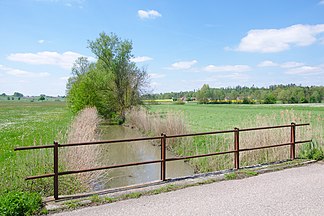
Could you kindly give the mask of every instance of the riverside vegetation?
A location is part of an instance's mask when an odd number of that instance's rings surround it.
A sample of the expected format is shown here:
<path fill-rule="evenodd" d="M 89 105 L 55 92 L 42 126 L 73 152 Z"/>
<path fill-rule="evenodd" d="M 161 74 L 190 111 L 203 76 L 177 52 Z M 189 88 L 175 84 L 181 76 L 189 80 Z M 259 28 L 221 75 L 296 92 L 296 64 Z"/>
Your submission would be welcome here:
<path fill-rule="evenodd" d="M 35 213 L 41 206 L 41 196 L 49 196 L 53 194 L 53 178 L 46 178 L 29 181 L 25 181 L 26 176 L 36 175 L 53 172 L 53 149 L 45 149 L 14 152 L 14 147 L 19 146 L 42 145 L 52 144 L 55 139 L 58 143 L 90 141 L 96 139 L 98 135 L 96 129 L 99 121 L 96 109 L 92 108 L 85 109 L 74 117 L 67 107 L 65 102 L 19 102 L 9 101 L 0 103 L 0 127 L 1 131 L 0 138 L 1 142 L 0 163 L 0 215 L 22 215 Z M 98 149 L 83 146 L 59 149 L 63 159 L 59 164 L 59 170 L 76 169 L 84 168 L 84 166 L 95 166 L 100 163 L 95 160 Z M 88 191 L 91 184 L 91 180 L 102 173 L 87 173 L 85 174 L 62 176 L 60 180 L 59 190 L 69 194 Z M 31 195 L 29 191 L 34 191 Z"/>
<path fill-rule="evenodd" d="M 53 163 L 52 156 L 52 149 L 48 149 L 14 152 L 13 147 L 20 146 L 52 144 L 55 139 L 60 143 L 88 141 L 96 139 L 101 136 L 95 129 L 100 122 L 95 109 L 87 109 L 79 113 L 78 117 L 74 117 L 64 102 L 35 102 L 1 101 L 0 106 L 1 147 L 0 162 L 0 190 L 1 202 L 5 203 L 9 200 L 23 200 L 20 191 L 30 191 L 37 192 L 38 196 L 47 196 L 52 195 L 52 178 L 48 178 L 30 181 L 25 181 L 23 177 L 52 172 Z M 324 122 L 324 111 L 322 106 L 285 106 L 263 105 L 214 105 L 187 104 L 183 105 L 163 105 L 151 106 L 148 110 L 142 109 L 138 110 L 134 109 L 127 114 L 127 122 L 133 124 L 148 135 L 158 135 L 162 132 L 169 134 L 176 134 L 217 130 L 230 129 L 236 126 L 241 128 L 280 124 L 288 124 L 293 121 L 297 123 L 310 122 L 312 127 L 297 128 L 297 140 L 301 137 L 304 139 L 313 138 L 314 142 L 302 146 L 297 149 L 300 157 L 322 157 Z M 218 136 L 204 136 L 189 138 L 175 139 L 168 143 L 168 148 L 179 155 L 189 155 L 228 150 L 232 148 L 233 139 L 232 135 Z M 99 161 L 94 160 L 95 156 L 100 151 L 95 148 L 81 147 L 77 147 L 60 149 L 60 154 L 65 155 L 64 159 L 60 164 L 60 170 L 81 169 L 101 165 Z M 103 174 L 99 173 L 60 176 L 60 190 L 67 194 L 87 191 L 91 188 L 92 180 Z M 241 155 L 241 164 L 245 165 L 284 159 L 288 158 L 288 148 L 281 147 L 271 150 L 263 150 Z M 244 137 L 244 133 L 241 134 L 241 145 L 251 147 L 263 144 L 289 141 L 289 131 L 280 131 L 267 132 L 260 135 L 251 133 Z M 232 168 L 232 155 L 189 160 L 190 164 L 195 167 L 197 172 L 204 172 L 219 169 Z M 39 198 L 34 198 L 36 204 Z"/>
<path fill-rule="evenodd" d="M 304 158 L 323 159 L 324 135 L 324 111 L 323 106 L 288 106 L 266 105 L 209 105 L 188 104 L 184 105 L 151 105 L 148 110 L 142 109 L 135 109 L 130 112 L 128 117 L 129 123 L 134 125 L 141 130 L 151 135 L 158 135 L 163 132 L 169 135 L 174 134 L 181 134 L 191 132 L 201 132 L 232 129 L 235 127 L 243 128 L 289 124 L 292 122 L 301 123 L 311 123 L 311 127 L 298 127 L 296 131 L 296 140 L 313 139 L 312 143 L 301 145 L 297 145 L 297 150 L 298 156 Z M 169 139 L 168 148 L 172 151 L 181 156 L 188 155 L 204 154 L 214 152 L 233 150 L 233 133 L 228 134 L 198 136 L 185 138 Z M 241 148 L 255 147 L 265 145 L 290 142 L 290 128 L 283 128 L 270 130 L 245 132 L 240 134 L 240 144 Z M 282 160 L 289 158 L 289 147 L 279 147 L 275 148 L 241 153 L 240 164 L 243 166 L 268 162 Z M 222 169 L 233 168 L 233 155 L 219 155 L 211 157 L 190 159 L 189 162 L 195 168 L 196 172 L 204 172 Z"/>

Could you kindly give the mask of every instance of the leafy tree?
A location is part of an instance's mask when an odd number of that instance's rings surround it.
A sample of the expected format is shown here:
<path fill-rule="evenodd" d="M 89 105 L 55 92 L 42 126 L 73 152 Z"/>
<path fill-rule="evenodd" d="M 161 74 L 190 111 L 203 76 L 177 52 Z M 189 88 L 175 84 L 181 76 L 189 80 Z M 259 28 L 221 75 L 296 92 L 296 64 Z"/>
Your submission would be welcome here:
<path fill-rule="evenodd" d="M 18 92 L 14 92 L 13 96 L 16 97 L 23 97 L 23 94 Z"/>
<path fill-rule="evenodd" d="M 126 110 L 140 103 L 140 96 L 147 79 L 147 72 L 143 69 L 139 69 L 134 63 L 130 61 L 133 56 L 131 53 L 132 49 L 132 43 L 127 40 L 122 40 L 114 34 L 108 35 L 102 32 L 97 39 L 93 41 L 88 41 L 88 46 L 98 59 L 96 63 L 90 64 L 86 58 L 78 58 L 72 69 L 72 78 L 70 78 L 67 86 L 68 92 L 68 103 L 73 112 L 77 112 L 87 106 L 96 106 L 100 114 L 108 118 L 118 117 L 120 122 L 124 122 Z"/>
<path fill-rule="evenodd" d="M 208 103 L 209 99 L 211 96 L 211 92 L 210 88 L 208 84 L 204 84 L 200 90 L 198 90 L 197 95 L 197 100 L 201 103 Z"/>
<path fill-rule="evenodd" d="M 46 95 L 42 94 L 41 94 L 39 99 L 37 100 L 42 101 L 44 101 L 46 99 Z"/>
<path fill-rule="evenodd" d="M 275 104 L 276 102 L 276 98 L 273 94 L 269 94 L 265 96 L 264 100 L 264 104 Z"/>

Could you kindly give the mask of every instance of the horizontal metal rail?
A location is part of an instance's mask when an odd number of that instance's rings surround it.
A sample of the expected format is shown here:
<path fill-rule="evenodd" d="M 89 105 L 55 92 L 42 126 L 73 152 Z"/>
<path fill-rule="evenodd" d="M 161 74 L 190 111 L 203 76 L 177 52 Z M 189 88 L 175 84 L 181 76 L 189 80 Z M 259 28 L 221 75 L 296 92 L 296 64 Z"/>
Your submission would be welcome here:
<path fill-rule="evenodd" d="M 252 128 L 240 129 L 241 132 L 246 131 L 261 130 L 271 129 L 284 128 L 289 128 L 291 127 L 291 123 L 290 125 L 284 125 L 276 126 L 272 126 L 260 127 Z M 295 124 L 295 126 L 306 126 L 311 124 L 308 123 L 304 123 L 306 124 Z"/>
<path fill-rule="evenodd" d="M 59 176 L 64 175 L 81 173 L 86 172 L 97 171 L 101 170 L 117 168 L 133 166 L 149 164 L 160 163 L 163 161 L 161 160 L 150 160 L 152 161 L 136 162 L 124 164 L 113 165 L 100 167 L 94 168 L 85 169 L 81 170 L 75 170 L 59 172 L 58 173 Z M 46 174 L 42 175 L 32 176 L 26 177 L 26 180 L 29 180 L 41 178 L 53 177 L 54 175 L 54 173 L 49 173 L 51 174 Z"/>
<path fill-rule="evenodd" d="M 137 138 L 131 139 L 109 140 L 98 141 L 78 143 L 72 143 L 60 144 L 54 141 L 54 145 L 27 146 L 17 147 L 14 149 L 15 151 L 24 150 L 54 148 L 54 173 L 49 173 L 41 175 L 29 176 L 25 178 L 27 180 L 54 177 L 54 197 L 56 201 L 58 198 L 58 176 L 73 174 L 96 171 L 110 169 L 134 166 L 144 165 L 148 164 L 161 163 L 161 179 L 162 181 L 166 180 L 166 162 L 173 161 L 190 159 L 203 157 L 207 157 L 226 154 L 234 154 L 234 165 L 235 169 L 239 169 L 240 162 L 239 157 L 239 152 L 251 151 L 286 146 L 290 146 L 290 159 L 295 159 L 295 145 L 303 143 L 312 142 L 312 140 L 295 141 L 295 128 L 301 126 L 306 126 L 310 125 L 309 123 L 299 124 L 291 123 L 290 125 L 268 126 L 264 127 L 248 128 L 243 129 L 235 128 L 232 130 L 227 130 L 208 132 L 185 134 L 172 135 L 160 134 L 162 136 Z M 67 147 L 103 144 L 110 144 L 128 142 L 147 141 L 150 140 L 161 140 L 161 159 L 148 161 L 135 162 L 91 168 L 79 170 L 72 170 L 60 172 L 58 170 L 58 149 L 62 147 Z M 186 156 L 166 158 L 166 143 L 167 139 L 195 136 L 211 135 L 218 134 L 224 134 L 227 133 L 234 133 L 234 150 L 195 155 L 191 156 Z M 276 129 L 279 128 L 290 128 L 290 142 L 249 148 L 240 148 L 240 141 L 239 137 L 240 132 L 252 131 L 259 130 Z"/>

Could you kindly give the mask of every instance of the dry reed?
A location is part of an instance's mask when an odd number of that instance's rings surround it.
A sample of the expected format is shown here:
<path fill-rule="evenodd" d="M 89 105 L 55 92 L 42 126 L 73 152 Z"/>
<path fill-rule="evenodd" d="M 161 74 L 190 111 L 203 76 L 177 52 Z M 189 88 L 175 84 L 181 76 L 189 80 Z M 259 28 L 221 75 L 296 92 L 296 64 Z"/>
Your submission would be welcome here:
<path fill-rule="evenodd" d="M 323 120 L 320 116 L 315 116 L 310 112 L 298 113 L 292 110 L 281 111 L 280 115 L 258 115 L 253 121 L 241 122 L 240 124 L 242 128 L 282 125 L 290 124 L 291 122 L 300 123 L 311 123 L 311 126 L 301 127 L 296 127 L 296 141 L 301 140 L 314 139 L 320 146 L 324 147 L 323 139 L 324 135 Z M 191 132 L 186 125 L 182 113 L 167 113 L 164 115 L 153 114 L 143 109 L 136 109 L 128 113 L 128 122 L 148 134 L 154 135 L 158 135 L 162 132 L 169 134 L 183 134 Z M 204 136 L 199 136 L 187 138 L 168 139 L 168 146 L 171 151 L 180 156 L 204 154 L 214 152 L 229 151 L 234 149 L 234 142 L 233 133 L 223 134 Z M 276 129 L 240 132 L 240 148 L 250 148 L 262 146 L 286 143 L 290 142 L 290 127 Z M 271 162 L 282 160 L 289 159 L 289 146 L 285 146 L 267 149 L 250 151 L 240 153 L 240 165 L 243 166 Z M 196 172 L 205 172 L 223 169 L 233 168 L 233 154 L 222 155 L 205 158 L 198 158 L 189 160 L 189 163 L 195 168 Z M 300 144 L 296 146 L 297 156 L 301 146 Z"/>
<path fill-rule="evenodd" d="M 98 116 L 96 108 L 86 108 L 79 113 L 75 118 L 68 132 L 67 141 L 69 143 L 74 143 L 94 141 L 97 139 L 98 135 L 97 129 L 100 120 Z M 79 146 L 64 148 L 62 153 L 64 156 L 64 162 L 67 169 L 72 170 L 78 170 L 97 167 L 100 166 L 100 161 L 98 160 L 100 153 L 101 149 L 99 145 L 88 145 L 84 146 Z M 77 174 L 78 179 L 85 188 L 91 189 L 96 180 L 104 173 L 102 172 L 86 172 Z"/>

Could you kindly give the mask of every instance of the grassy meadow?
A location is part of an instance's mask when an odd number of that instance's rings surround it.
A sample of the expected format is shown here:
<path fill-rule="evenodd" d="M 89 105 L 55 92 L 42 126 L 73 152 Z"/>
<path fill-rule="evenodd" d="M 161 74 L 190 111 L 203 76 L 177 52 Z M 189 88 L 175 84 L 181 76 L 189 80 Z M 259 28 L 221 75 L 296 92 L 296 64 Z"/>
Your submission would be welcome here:
<path fill-rule="evenodd" d="M 323 149 L 320 153 L 316 149 L 324 147 L 324 104 L 290 105 L 260 105 L 256 104 L 252 105 L 232 104 L 220 105 L 188 103 L 184 105 L 166 104 L 148 106 L 148 111 L 147 116 L 137 120 L 140 129 L 144 131 L 153 130 L 155 136 L 163 132 L 169 134 L 178 134 L 190 132 L 203 132 L 221 130 L 229 130 L 235 127 L 242 128 L 269 126 L 288 124 L 292 122 L 299 123 L 310 123 L 312 126 L 302 127 L 297 127 L 296 132 L 296 140 L 304 140 L 313 139 L 312 143 L 297 145 L 297 156 L 302 158 L 311 157 L 315 154 L 323 155 Z M 169 149 L 181 156 L 186 155 L 206 154 L 207 153 L 233 150 L 233 133 L 227 134 L 203 136 L 198 136 L 190 138 L 181 138 L 177 140 L 169 140 Z M 246 148 L 255 147 L 290 142 L 290 128 L 277 129 L 260 131 L 240 132 L 240 148 Z M 270 149 L 242 152 L 240 158 L 240 162 L 241 166 L 284 160 L 289 158 L 289 147 L 285 146 Z M 223 169 L 233 168 L 233 155 L 222 155 L 205 158 L 199 158 L 188 160 L 197 172 L 205 172 Z M 137 117 L 146 115 L 138 113 Z M 147 125 L 142 123 L 146 121 Z"/>
<path fill-rule="evenodd" d="M 24 181 L 25 176 L 51 173 L 53 168 L 53 154 L 52 149 L 21 151 L 15 152 L 13 147 L 22 146 L 52 144 L 55 139 L 62 143 L 67 141 L 67 132 L 74 118 L 72 114 L 68 109 L 65 102 L 53 101 L 36 102 L 24 101 L 8 101 L 2 100 L 0 106 L 0 195 L 8 191 L 35 191 L 45 196 L 52 195 L 52 178 L 41 179 L 32 181 Z M 297 129 L 297 140 L 313 138 L 317 145 L 324 146 L 324 105 L 320 104 L 316 105 L 239 105 L 235 104 L 217 105 L 203 105 L 191 103 L 183 105 L 166 104 L 162 105 L 150 105 L 142 114 L 134 114 L 142 126 L 138 128 L 145 132 L 151 131 L 150 135 L 158 135 L 162 132 L 169 134 L 176 134 L 231 129 L 235 127 L 243 128 L 270 125 L 289 124 L 293 121 L 297 123 L 311 123 L 311 127 L 307 127 L 302 130 Z M 233 150 L 233 133 L 221 136 L 204 136 L 174 140 L 169 140 L 169 149 L 180 155 L 187 155 L 202 154 L 210 152 Z M 260 133 L 241 133 L 240 138 L 242 147 L 251 147 L 274 143 L 289 142 L 289 127 L 273 133 L 269 131 Z M 247 165 L 284 159 L 288 159 L 288 146 L 275 149 L 241 153 L 241 165 Z M 233 155 L 222 155 L 208 158 L 193 159 L 188 162 L 195 167 L 197 172 L 205 172 L 233 167 Z M 72 174 L 71 176 L 64 176 L 64 181 L 60 181 L 60 190 L 66 194 L 78 192 L 84 190 Z M 63 160 L 60 169 L 66 169 Z M 142 117 L 143 113 L 148 115 Z M 148 123 L 152 126 L 147 127 Z"/>
<path fill-rule="evenodd" d="M 35 175 L 53 172 L 53 153 L 51 149 L 20 151 L 15 152 L 13 147 L 22 146 L 39 145 L 52 144 L 54 140 L 64 141 L 66 133 L 72 119 L 72 115 L 66 106 L 66 102 L 43 102 L 9 101 L 0 101 L 0 142 L 1 146 L 0 151 L 0 195 L 8 191 L 25 191 L 30 190 L 38 192 L 45 196 L 53 194 L 52 189 L 52 178 L 48 178 L 30 181 L 24 181 L 25 176 Z M 69 190 L 67 186 L 61 185 L 62 188 Z"/>
<path fill-rule="evenodd" d="M 312 116 L 311 120 L 316 122 L 318 116 L 324 118 L 324 104 L 319 104 L 315 105 L 311 104 L 303 105 L 272 105 L 256 104 L 252 105 L 234 104 L 205 104 L 190 103 L 183 105 L 175 105 L 171 104 L 159 105 L 151 105 L 148 107 L 150 112 L 158 113 L 162 116 L 168 112 L 181 112 L 190 128 L 193 132 L 201 132 L 219 130 L 231 129 L 235 127 L 244 128 L 247 122 L 253 122 L 257 120 L 257 117 L 264 116 L 277 116 L 277 122 L 273 122 L 272 126 L 280 122 L 281 124 L 280 118 L 284 118 L 284 116 L 287 112 L 292 111 L 297 115 L 300 114 L 305 115 L 310 113 Z M 295 123 L 312 123 L 303 121 L 309 120 L 305 118 Z M 256 122 L 255 125 L 262 125 L 262 122 L 258 124 Z M 289 124 L 292 122 L 288 121 L 284 124 Z M 264 124 L 268 124 L 265 121 Z"/>

